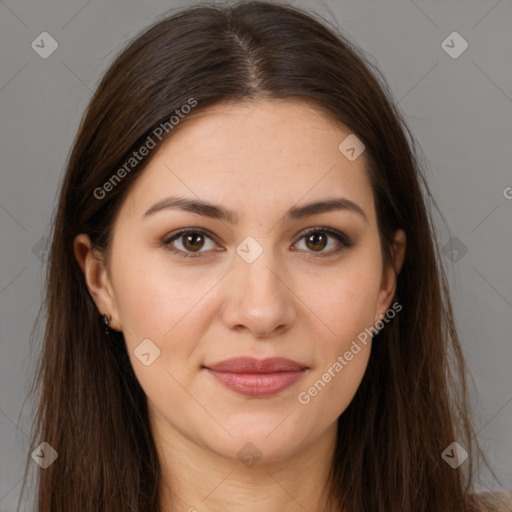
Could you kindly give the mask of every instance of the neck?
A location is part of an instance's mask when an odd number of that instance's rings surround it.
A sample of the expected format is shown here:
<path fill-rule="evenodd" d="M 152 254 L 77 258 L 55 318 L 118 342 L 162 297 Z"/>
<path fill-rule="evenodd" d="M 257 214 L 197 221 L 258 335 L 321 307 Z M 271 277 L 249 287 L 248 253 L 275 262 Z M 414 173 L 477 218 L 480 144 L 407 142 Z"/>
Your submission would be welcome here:
<path fill-rule="evenodd" d="M 340 512 L 335 504 L 328 504 L 328 476 L 332 463 L 336 437 L 336 423 L 332 425 L 321 437 L 285 458 L 271 458 L 251 459 L 251 451 L 256 454 L 258 449 L 247 445 L 248 457 L 230 458 L 199 445 L 173 429 L 167 424 L 158 426 L 158 422 L 153 422 L 153 428 L 162 474 L 160 484 L 161 512 L 185 511 L 190 512 L 224 512 L 228 510 L 242 510 L 246 512 L 295 512 L 305 510 L 309 512 Z"/>

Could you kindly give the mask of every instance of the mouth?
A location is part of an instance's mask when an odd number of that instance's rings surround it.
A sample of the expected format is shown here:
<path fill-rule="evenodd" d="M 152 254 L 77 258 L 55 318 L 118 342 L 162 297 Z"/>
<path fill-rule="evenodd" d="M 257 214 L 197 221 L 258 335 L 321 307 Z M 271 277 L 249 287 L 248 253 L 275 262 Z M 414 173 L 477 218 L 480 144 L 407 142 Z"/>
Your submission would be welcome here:
<path fill-rule="evenodd" d="M 203 368 L 219 382 L 229 389 L 245 396 L 256 398 L 261 398 L 273 396 L 295 384 L 306 373 L 309 368 L 295 361 L 283 358 L 272 358 L 261 360 L 245 357 L 229 359 Z"/>

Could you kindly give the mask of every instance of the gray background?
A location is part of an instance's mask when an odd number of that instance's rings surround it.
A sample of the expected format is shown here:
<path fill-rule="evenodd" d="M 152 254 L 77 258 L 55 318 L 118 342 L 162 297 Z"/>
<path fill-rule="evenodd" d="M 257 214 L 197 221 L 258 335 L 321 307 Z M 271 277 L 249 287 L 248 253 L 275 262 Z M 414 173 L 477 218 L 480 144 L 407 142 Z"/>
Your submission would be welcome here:
<path fill-rule="evenodd" d="M 345 35 L 369 53 L 388 81 L 395 98 L 425 155 L 428 181 L 448 224 L 444 225 L 435 213 L 441 245 L 446 247 L 446 258 L 457 322 L 463 346 L 476 385 L 469 387 L 480 440 L 504 485 L 512 489 L 512 417 L 511 340 L 512 284 L 511 259 L 512 177 L 512 2 L 508 0 L 407 1 L 329 0 L 322 2 L 309 1 L 293 2 L 312 9 L 337 24 Z M 0 0 L 0 42 L 1 176 L 0 205 L 1 246 L 0 285 L 1 358 L 0 367 L 0 511 L 13 511 L 20 491 L 25 455 L 34 448 L 28 444 L 31 415 L 28 401 L 22 410 L 32 372 L 29 355 L 29 337 L 41 300 L 45 238 L 48 234 L 50 217 L 67 156 L 83 112 L 95 86 L 115 54 L 133 35 L 169 9 L 194 4 L 190 2 L 91 0 L 52 1 Z M 49 32 L 60 46 L 48 59 L 42 59 L 30 45 L 43 31 Z M 453 58 L 441 47 L 444 40 L 455 30 L 470 44 L 458 58 Z M 484 471 L 476 480 L 476 488 L 490 488 L 491 482 Z M 448 42 L 457 51 L 459 42 Z"/>

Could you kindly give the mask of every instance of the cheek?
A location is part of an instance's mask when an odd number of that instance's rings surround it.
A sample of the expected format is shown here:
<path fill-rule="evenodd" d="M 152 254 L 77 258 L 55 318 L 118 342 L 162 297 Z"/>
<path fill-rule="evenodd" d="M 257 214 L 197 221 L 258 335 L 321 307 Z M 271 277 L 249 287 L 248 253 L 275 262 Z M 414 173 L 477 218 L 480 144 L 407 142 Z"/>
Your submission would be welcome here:
<path fill-rule="evenodd" d="M 137 379 L 150 401 L 157 404 L 163 410 L 168 409 L 170 403 L 182 403 L 186 398 L 178 383 L 185 382 L 197 368 L 193 368 L 189 360 L 197 345 L 199 335 L 193 331 L 199 328 L 197 316 L 202 310 L 200 300 L 213 285 L 211 276 L 198 277 L 195 283 L 191 284 L 190 273 L 186 276 L 178 269 L 159 261 L 155 258 L 150 262 L 147 258 L 132 253 L 129 260 L 118 259 L 114 280 L 117 308 L 122 327 L 128 354 Z"/>
<path fill-rule="evenodd" d="M 381 278 L 379 259 L 361 257 L 354 260 L 328 279 L 323 280 L 322 293 L 317 292 L 311 295 L 311 309 L 317 313 L 323 324 L 329 328 L 318 327 L 315 343 L 316 351 L 315 365 L 309 377 L 305 382 L 297 398 L 301 406 L 308 408 L 312 416 L 325 415 L 324 422 L 334 421 L 346 408 L 354 396 L 365 373 L 370 355 L 372 337 L 370 329 L 374 324 Z"/>
<path fill-rule="evenodd" d="M 300 389 L 297 395 L 297 406 L 301 411 L 307 427 L 312 429 L 316 428 L 314 422 L 318 423 L 324 427 L 335 422 L 347 408 L 355 395 L 367 368 L 371 348 L 369 342 L 366 346 L 358 342 L 354 345 L 350 344 L 349 350 L 336 355 L 329 360 L 329 364 L 316 370 L 305 382 L 304 386 Z M 346 359 L 347 353 L 351 354 L 351 360 Z"/>
<path fill-rule="evenodd" d="M 116 302 L 125 335 L 133 341 L 141 337 L 152 337 L 159 338 L 163 331 L 172 327 L 174 318 L 178 315 L 183 303 L 183 297 L 176 293 L 176 289 L 166 280 L 164 269 L 160 269 L 154 265 L 145 265 L 133 258 L 128 265 L 119 264 L 115 289 L 116 293 Z"/>
<path fill-rule="evenodd" d="M 135 369 L 142 365 L 135 358 L 134 350 L 145 340 L 149 339 L 160 351 L 155 366 L 168 368 L 172 372 L 184 373 L 183 368 L 188 368 L 187 361 L 201 338 L 200 331 L 209 320 L 208 305 L 208 292 L 220 279 L 211 272 L 197 270 L 192 274 L 190 269 L 180 268 L 170 263 L 164 258 L 150 258 L 146 255 L 131 252 L 129 260 L 118 257 L 116 264 L 116 273 L 113 278 L 117 308 L 129 354 Z M 179 339 L 179 343 L 171 342 Z"/>
<path fill-rule="evenodd" d="M 315 418 L 324 425 L 332 423 L 342 414 L 354 397 L 365 373 L 370 355 L 372 338 L 369 329 L 373 324 L 375 311 L 374 305 L 376 299 L 375 288 L 368 282 L 364 287 L 360 280 L 353 279 L 358 288 L 344 287 L 347 282 L 338 281 L 338 285 L 331 290 L 332 296 L 325 298 L 330 309 L 324 312 L 325 323 L 331 330 L 318 330 L 315 343 L 315 364 L 312 368 L 309 376 L 299 390 L 296 399 L 307 418 Z"/>
<path fill-rule="evenodd" d="M 324 341 L 319 344 L 321 351 L 326 353 L 332 358 L 333 353 L 343 353 L 354 339 L 362 332 L 374 324 L 380 288 L 381 276 L 378 263 L 372 263 L 370 259 L 365 262 L 361 259 L 353 265 L 343 268 L 337 273 L 322 279 L 322 283 L 317 282 L 318 291 L 311 295 L 311 309 L 316 312 L 325 325 L 329 327 L 328 336 L 321 337 Z"/>
<path fill-rule="evenodd" d="M 190 281 L 191 274 L 173 264 L 167 259 L 165 254 L 156 256 L 149 250 L 132 251 L 129 258 L 117 257 L 117 261 L 113 262 L 113 266 L 116 270 L 114 277 L 116 302 L 123 329 L 134 337 L 140 336 L 147 337 L 152 335 L 159 339 L 168 331 L 185 315 L 192 309 L 194 305 L 204 292 L 200 291 L 210 284 L 211 278 L 197 274 L 194 278 L 194 282 Z M 120 249 L 117 254 L 123 254 Z M 163 248 L 158 250 L 164 252 Z"/>

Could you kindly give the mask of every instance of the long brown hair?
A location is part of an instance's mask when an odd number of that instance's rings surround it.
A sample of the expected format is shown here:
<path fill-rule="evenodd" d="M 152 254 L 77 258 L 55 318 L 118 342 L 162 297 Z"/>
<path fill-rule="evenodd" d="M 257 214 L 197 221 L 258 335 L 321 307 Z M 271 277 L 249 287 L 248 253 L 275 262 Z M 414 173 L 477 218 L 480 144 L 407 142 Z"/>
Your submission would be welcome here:
<path fill-rule="evenodd" d="M 383 77 L 365 54 L 325 21 L 298 8 L 273 2 L 242 2 L 233 6 L 200 4 L 165 17 L 138 36 L 118 56 L 101 81 L 85 113 L 71 151 L 54 219 L 42 313 L 47 323 L 32 389 L 37 406 L 32 437 L 32 449 L 44 440 L 58 452 L 58 459 L 46 469 L 38 469 L 38 512 L 116 512 L 127 511 L 154 512 L 159 510 L 160 466 L 149 425 L 145 395 L 133 372 L 122 333 L 104 334 L 99 315 L 73 251 L 73 240 L 77 234 L 86 233 L 107 258 L 116 214 L 125 195 L 173 129 L 168 129 L 161 138 L 153 137 L 155 147 L 105 192 L 97 193 L 159 127 L 193 98 L 198 103 L 182 123 L 215 103 L 275 98 L 308 101 L 336 123 L 342 123 L 366 145 L 365 160 L 372 185 L 384 260 L 389 263 L 391 237 L 399 227 L 407 233 L 407 251 L 394 296 L 404 310 L 376 336 L 365 377 L 351 403 L 338 420 L 338 440 L 329 481 L 332 501 L 353 512 L 403 511 L 426 512 L 479 510 L 472 488 L 473 466 L 481 454 L 469 411 L 466 379 L 469 374 L 461 351 L 430 211 L 435 205 L 420 167 L 417 148 Z M 469 460 L 455 470 L 442 459 L 441 454 L 455 440 L 469 453 Z"/>

